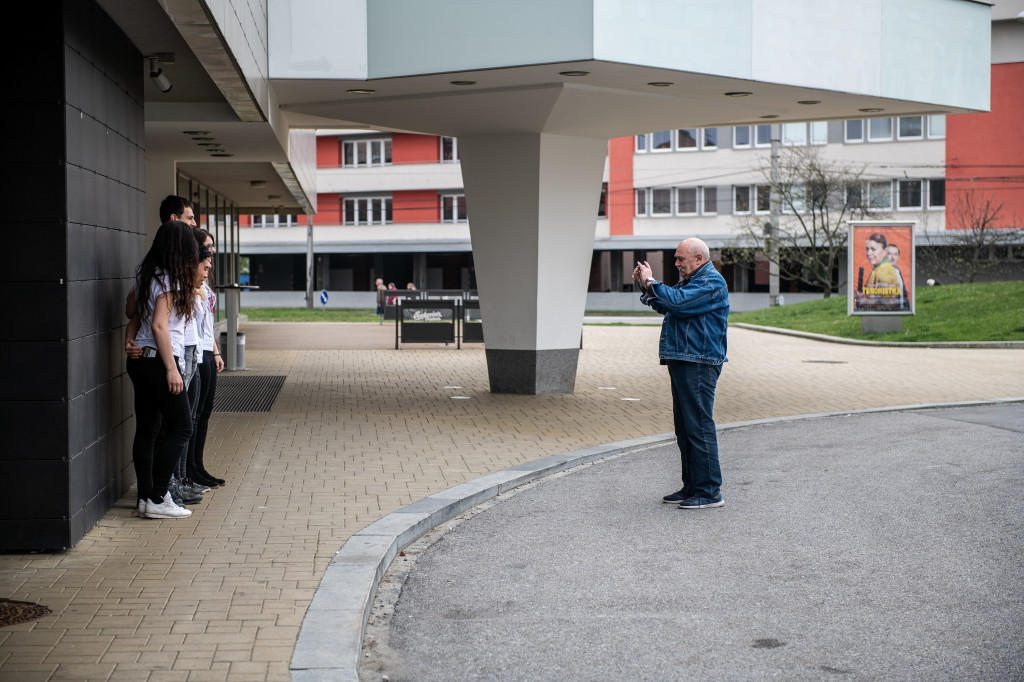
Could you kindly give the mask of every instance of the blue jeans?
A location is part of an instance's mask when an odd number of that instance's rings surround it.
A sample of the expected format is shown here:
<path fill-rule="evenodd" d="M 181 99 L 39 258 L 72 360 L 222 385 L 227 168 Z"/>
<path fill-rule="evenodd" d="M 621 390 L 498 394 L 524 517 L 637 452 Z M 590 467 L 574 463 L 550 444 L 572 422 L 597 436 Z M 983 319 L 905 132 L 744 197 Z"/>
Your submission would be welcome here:
<path fill-rule="evenodd" d="M 722 476 L 719 462 L 716 429 L 713 419 L 713 410 L 715 390 L 722 367 L 717 365 L 679 361 L 667 361 L 671 382 L 675 431 L 681 458 L 682 490 L 685 495 L 713 498 L 719 495 L 722 482 Z"/>

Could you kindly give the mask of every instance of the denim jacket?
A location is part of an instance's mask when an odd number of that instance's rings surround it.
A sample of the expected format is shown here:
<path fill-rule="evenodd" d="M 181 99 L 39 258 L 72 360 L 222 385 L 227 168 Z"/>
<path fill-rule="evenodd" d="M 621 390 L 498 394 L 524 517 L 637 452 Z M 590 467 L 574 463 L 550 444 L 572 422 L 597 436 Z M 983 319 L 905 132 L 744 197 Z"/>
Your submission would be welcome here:
<path fill-rule="evenodd" d="M 664 315 L 659 350 L 660 361 L 678 360 L 716 365 L 726 362 L 727 336 L 727 320 L 729 312 L 729 302 L 726 282 L 709 261 L 691 275 L 689 279 L 670 287 L 655 279 L 641 296 L 641 302 Z"/>

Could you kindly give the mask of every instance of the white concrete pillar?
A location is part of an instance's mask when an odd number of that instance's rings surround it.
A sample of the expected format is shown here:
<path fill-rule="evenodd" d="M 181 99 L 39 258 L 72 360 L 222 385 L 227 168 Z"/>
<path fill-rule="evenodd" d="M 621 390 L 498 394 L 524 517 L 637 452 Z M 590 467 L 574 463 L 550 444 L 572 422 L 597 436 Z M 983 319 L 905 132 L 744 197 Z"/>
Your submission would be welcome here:
<path fill-rule="evenodd" d="M 540 394 L 572 393 L 574 387 L 601 184 L 608 140 L 533 133 L 503 135 L 459 136 L 459 148 L 468 208 L 491 391 L 499 393 Z"/>
<path fill-rule="evenodd" d="M 159 206 L 163 199 L 169 195 L 177 194 L 177 177 L 176 162 L 172 159 L 154 159 L 146 158 L 146 169 L 145 223 L 147 236 L 146 246 L 147 251 L 161 223 L 159 216 Z"/>

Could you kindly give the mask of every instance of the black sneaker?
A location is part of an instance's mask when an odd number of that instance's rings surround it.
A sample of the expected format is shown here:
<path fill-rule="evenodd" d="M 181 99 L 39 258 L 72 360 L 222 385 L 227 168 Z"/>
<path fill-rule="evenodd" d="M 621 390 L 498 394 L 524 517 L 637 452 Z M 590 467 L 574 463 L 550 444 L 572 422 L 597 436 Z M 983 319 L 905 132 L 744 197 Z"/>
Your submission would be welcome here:
<path fill-rule="evenodd" d="M 700 509 L 720 507 L 726 505 L 723 498 L 720 494 L 713 498 L 708 498 L 697 496 L 690 497 L 679 504 L 679 509 Z"/>
<path fill-rule="evenodd" d="M 684 493 L 684 489 L 680 489 L 680 490 L 663 497 L 663 503 L 678 504 L 692 496 L 688 493 Z"/>

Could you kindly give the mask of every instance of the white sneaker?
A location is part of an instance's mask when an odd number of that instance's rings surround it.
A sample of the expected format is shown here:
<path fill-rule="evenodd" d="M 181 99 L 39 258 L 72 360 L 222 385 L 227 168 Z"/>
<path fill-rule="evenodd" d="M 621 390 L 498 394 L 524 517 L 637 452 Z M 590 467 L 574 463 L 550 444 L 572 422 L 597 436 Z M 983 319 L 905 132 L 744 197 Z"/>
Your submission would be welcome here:
<path fill-rule="evenodd" d="M 149 500 L 146 505 L 145 517 L 152 519 L 164 519 L 185 518 L 192 515 L 192 511 L 179 506 L 174 503 L 169 492 L 166 492 L 161 503 L 157 504 Z"/>
<path fill-rule="evenodd" d="M 147 509 L 147 498 L 140 498 L 138 501 L 138 517 L 144 517 Z"/>

